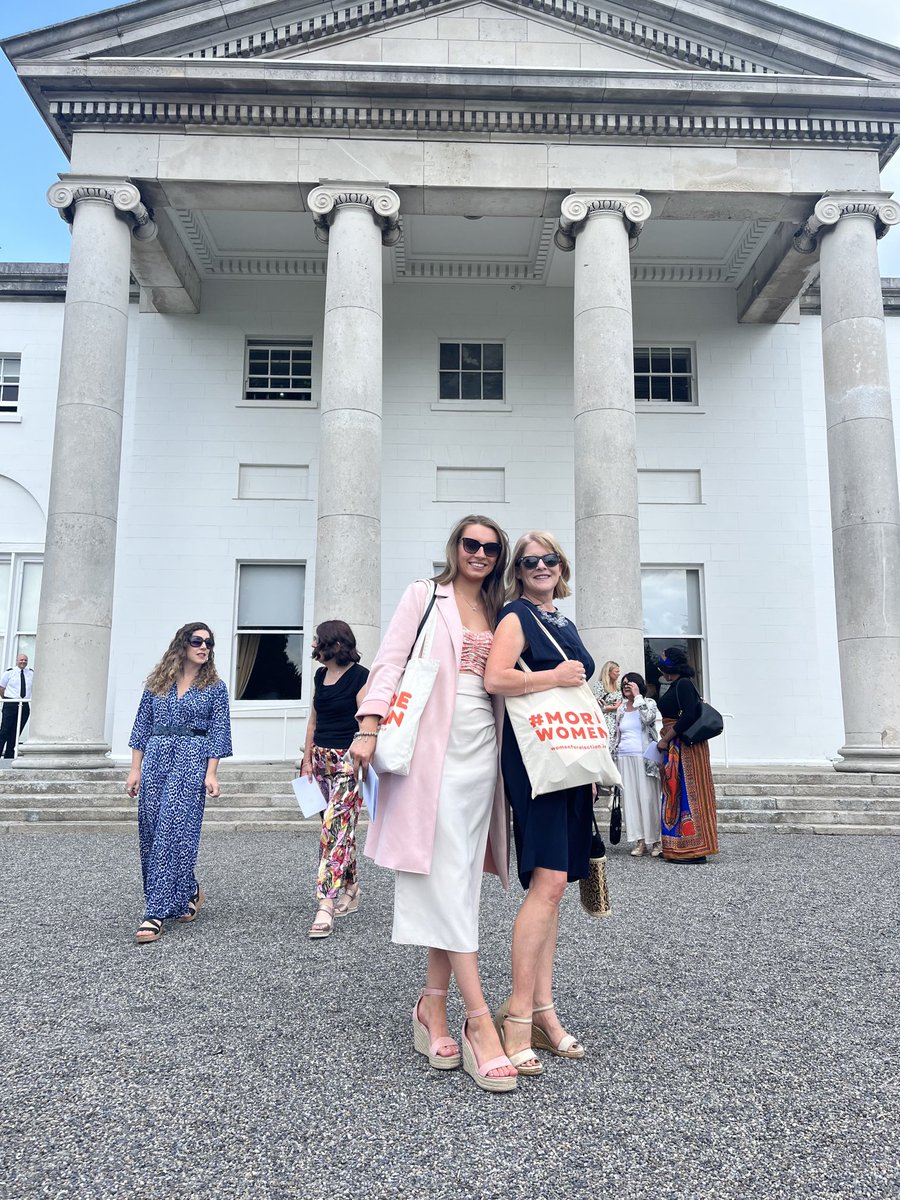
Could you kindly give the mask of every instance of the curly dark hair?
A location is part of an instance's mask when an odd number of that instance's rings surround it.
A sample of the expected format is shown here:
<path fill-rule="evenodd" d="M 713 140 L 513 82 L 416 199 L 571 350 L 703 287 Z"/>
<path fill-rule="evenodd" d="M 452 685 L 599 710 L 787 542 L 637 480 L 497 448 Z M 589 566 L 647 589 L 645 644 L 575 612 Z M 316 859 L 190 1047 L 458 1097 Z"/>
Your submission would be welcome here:
<path fill-rule="evenodd" d="M 320 662 L 332 661 L 338 666 L 344 666 L 353 663 L 359 663 L 361 657 L 358 651 L 355 636 L 349 624 L 341 620 L 329 620 L 317 625 L 312 653 L 313 659 Z"/>

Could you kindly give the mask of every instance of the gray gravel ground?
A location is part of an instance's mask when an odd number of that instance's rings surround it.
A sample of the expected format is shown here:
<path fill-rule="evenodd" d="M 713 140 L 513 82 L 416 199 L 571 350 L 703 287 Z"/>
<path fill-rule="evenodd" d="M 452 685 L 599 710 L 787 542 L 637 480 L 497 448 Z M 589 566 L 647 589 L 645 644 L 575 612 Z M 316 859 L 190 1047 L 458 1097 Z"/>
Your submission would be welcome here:
<path fill-rule="evenodd" d="M 4 1198 L 319 1200 L 329 1197 L 641 1198 L 888 1198 L 900 1192 L 900 1101 L 896 839 L 747 835 L 724 838 L 723 855 L 705 867 L 668 865 L 615 852 L 610 869 L 615 914 L 604 922 L 586 918 L 571 887 L 564 906 L 557 997 L 564 1020 L 589 1046 L 581 1064 L 549 1059 L 547 1072 L 510 1095 L 483 1095 L 462 1072 L 434 1072 L 411 1049 L 409 1013 L 421 976 L 421 952 L 390 945 L 391 876 L 363 863 L 364 905 L 324 942 L 307 940 L 317 839 L 310 830 L 280 834 L 206 836 L 198 872 L 211 898 L 195 925 L 169 925 L 160 943 L 138 948 L 131 939 L 142 910 L 135 841 L 129 834 L 10 836 L 1 839 L 2 1067 L 0 1193 Z M 482 956 L 486 994 L 497 1005 L 508 993 L 510 929 L 520 894 L 489 880 L 484 891 Z M 455 995 L 450 1020 L 458 1027 L 463 1013 Z"/>

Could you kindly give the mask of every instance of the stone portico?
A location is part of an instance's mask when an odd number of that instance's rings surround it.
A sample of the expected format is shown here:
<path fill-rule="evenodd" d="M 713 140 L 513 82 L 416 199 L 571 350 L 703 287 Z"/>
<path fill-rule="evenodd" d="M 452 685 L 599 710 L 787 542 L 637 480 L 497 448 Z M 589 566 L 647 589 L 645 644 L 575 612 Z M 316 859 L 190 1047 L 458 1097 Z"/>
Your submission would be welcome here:
<path fill-rule="evenodd" d="M 131 276 L 141 288 L 139 324 L 159 316 L 188 335 L 210 289 L 234 280 L 323 286 L 313 596 L 309 628 L 339 611 L 357 632 L 364 661 L 371 661 L 381 633 L 384 490 L 397 461 L 384 462 L 383 328 L 386 287 L 479 285 L 507 304 L 512 289 L 566 288 L 570 293 L 576 613 L 586 643 L 599 661 L 643 662 L 638 443 L 634 388 L 633 290 L 714 287 L 738 327 L 797 324 L 805 289 L 819 279 L 837 634 L 844 730 L 840 770 L 900 773 L 900 500 L 876 240 L 900 221 L 900 208 L 880 187 L 879 172 L 900 138 L 900 51 L 791 15 L 758 0 L 699 3 L 689 19 L 653 3 L 628 18 L 554 0 L 470 5 L 409 2 L 340 10 L 302 3 L 230 4 L 150 0 L 7 41 L 5 49 L 71 162 L 48 198 L 73 228 L 38 634 L 41 662 L 25 765 L 99 763 L 109 748 L 108 716 Z M 479 440 L 478 416 L 461 402 L 454 411 Z M 233 250 L 214 245 L 209 231 L 228 225 Z M 73 678 L 82 685 L 78 705 L 58 681 Z M 521 512 L 539 527 L 540 505 Z"/>

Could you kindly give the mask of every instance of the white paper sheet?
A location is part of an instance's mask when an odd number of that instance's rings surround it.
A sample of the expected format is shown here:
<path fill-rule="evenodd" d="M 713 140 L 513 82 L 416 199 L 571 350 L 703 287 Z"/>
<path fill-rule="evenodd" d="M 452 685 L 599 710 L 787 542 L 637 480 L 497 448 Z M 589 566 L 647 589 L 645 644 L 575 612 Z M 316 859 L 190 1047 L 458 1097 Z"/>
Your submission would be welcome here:
<path fill-rule="evenodd" d="M 326 801 L 318 784 L 306 776 L 300 776 L 292 779 L 292 786 L 303 817 L 309 818 L 322 811 L 326 808 Z"/>

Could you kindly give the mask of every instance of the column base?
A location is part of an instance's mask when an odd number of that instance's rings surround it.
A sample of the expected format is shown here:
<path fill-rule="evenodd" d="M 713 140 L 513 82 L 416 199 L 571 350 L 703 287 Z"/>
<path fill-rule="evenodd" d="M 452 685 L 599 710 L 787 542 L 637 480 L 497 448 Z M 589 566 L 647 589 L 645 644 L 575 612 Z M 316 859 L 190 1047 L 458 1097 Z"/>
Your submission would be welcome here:
<path fill-rule="evenodd" d="M 56 770 L 77 768 L 87 770 L 98 769 L 114 765 L 110 760 L 111 746 L 104 743 L 68 743 L 28 742 L 20 744 L 18 757 L 14 761 L 14 767 L 29 770 L 39 769 Z"/>
<path fill-rule="evenodd" d="M 900 774 L 900 747 L 854 746 L 845 746 L 840 749 L 841 760 L 835 761 L 834 766 L 835 771 L 885 774 L 894 773 Z"/>

